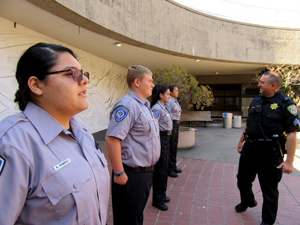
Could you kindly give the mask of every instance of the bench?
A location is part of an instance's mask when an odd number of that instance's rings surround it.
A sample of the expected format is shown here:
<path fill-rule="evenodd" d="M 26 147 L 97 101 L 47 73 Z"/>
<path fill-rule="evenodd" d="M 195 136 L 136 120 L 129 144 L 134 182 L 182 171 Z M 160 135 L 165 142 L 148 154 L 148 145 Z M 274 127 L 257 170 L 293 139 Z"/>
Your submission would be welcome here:
<path fill-rule="evenodd" d="M 182 111 L 181 114 L 181 121 L 188 121 L 190 127 L 190 122 L 193 121 L 204 121 L 205 123 L 205 128 L 206 126 L 206 122 L 212 121 L 211 116 L 211 111 Z"/>
<path fill-rule="evenodd" d="M 226 113 L 232 113 L 233 116 L 239 116 L 243 117 L 243 112 L 239 111 L 211 111 L 211 117 L 214 118 L 223 118 L 223 115 L 221 115 L 225 112 Z"/>

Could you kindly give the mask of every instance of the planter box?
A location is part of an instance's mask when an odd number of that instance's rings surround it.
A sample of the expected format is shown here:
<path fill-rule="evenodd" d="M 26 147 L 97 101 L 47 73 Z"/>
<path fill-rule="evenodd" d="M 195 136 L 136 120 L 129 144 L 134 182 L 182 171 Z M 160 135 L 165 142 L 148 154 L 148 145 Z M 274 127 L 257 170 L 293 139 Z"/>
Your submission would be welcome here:
<path fill-rule="evenodd" d="M 195 142 L 195 129 L 193 128 L 181 126 L 179 128 L 178 148 L 178 150 L 181 150 L 188 149 L 194 146 Z"/>

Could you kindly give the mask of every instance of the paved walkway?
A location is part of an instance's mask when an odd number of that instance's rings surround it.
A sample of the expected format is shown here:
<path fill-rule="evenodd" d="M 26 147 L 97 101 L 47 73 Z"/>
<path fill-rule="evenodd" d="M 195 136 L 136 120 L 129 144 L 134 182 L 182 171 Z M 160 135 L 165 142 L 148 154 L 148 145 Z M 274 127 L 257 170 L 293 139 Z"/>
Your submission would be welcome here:
<path fill-rule="evenodd" d="M 168 183 L 168 191 L 167 195 L 171 198 L 171 202 L 167 203 L 169 207 L 169 211 L 160 211 L 152 206 L 152 192 L 149 198 L 144 215 L 144 225 L 189 225 L 214 224 L 223 225 L 227 224 L 232 225 L 249 225 L 260 224 L 261 220 L 262 196 L 257 179 L 252 186 L 258 203 L 257 207 L 249 209 L 243 213 L 239 213 L 235 212 L 234 207 L 240 201 L 239 192 L 236 185 L 236 177 L 238 166 L 238 154 L 236 151 L 237 142 L 243 129 L 225 129 L 218 127 L 211 127 L 205 128 L 199 127 L 196 132 L 196 143 L 194 147 L 187 151 L 180 151 L 178 154 L 178 168 L 183 168 L 183 173 L 177 178 L 169 178 Z M 280 197 L 278 214 L 276 224 L 287 225 L 293 225 L 300 224 L 300 178 L 299 174 L 300 166 L 300 162 L 292 175 L 284 174 L 282 180 L 279 185 Z M 113 224 L 112 219 L 111 200 L 109 206 L 108 225 Z M 99 138 L 95 138 L 99 142 L 103 151 L 106 152 L 105 142 Z M 297 150 L 296 160 L 300 161 L 300 150 Z"/>

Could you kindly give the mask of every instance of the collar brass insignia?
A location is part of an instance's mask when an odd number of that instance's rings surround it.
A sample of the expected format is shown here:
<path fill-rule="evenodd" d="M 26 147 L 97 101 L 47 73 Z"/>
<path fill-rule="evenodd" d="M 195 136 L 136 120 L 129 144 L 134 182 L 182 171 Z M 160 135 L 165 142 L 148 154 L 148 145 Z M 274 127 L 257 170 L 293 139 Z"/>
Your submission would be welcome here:
<path fill-rule="evenodd" d="M 276 103 L 272 103 L 274 104 L 271 104 L 270 108 L 273 110 L 276 110 L 278 106 L 278 104 Z"/>

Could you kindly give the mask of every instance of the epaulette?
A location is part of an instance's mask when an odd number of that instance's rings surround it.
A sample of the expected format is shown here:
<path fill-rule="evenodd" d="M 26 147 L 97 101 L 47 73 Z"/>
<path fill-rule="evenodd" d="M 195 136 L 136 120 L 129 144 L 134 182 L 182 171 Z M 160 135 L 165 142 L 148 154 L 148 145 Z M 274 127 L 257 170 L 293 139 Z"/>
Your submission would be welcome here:
<path fill-rule="evenodd" d="M 0 139 L 5 135 L 8 130 L 12 128 L 15 124 L 21 121 L 26 121 L 26 119 L 24 118 L 26 118 L 23 113 L 19 113 L 19 116 L 15 115 L 9 116 L 5 118 L 5 119 L 1 121 L 0 132 Z M 24 117 L 21 117 L 22 114 Z"/>

